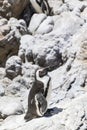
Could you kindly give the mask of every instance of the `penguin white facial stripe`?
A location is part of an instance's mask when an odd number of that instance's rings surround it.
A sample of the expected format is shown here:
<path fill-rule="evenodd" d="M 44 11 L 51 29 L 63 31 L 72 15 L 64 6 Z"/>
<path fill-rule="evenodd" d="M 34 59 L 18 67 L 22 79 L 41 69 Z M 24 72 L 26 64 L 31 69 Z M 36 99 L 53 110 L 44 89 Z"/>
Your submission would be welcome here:
<path fill-rule="evenodd" d="M 37 0 L 30 0 L 31 3 L 33 7 L 36 11 L 38 13 L 43 13 L 41 8 L 36 1 Z"/>

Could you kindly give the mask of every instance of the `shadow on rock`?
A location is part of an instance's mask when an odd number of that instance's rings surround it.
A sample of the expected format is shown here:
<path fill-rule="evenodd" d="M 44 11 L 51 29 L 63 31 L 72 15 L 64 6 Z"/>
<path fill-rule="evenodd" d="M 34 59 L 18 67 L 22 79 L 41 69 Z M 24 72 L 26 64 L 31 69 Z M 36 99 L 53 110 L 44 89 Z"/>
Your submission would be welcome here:
<path fill-rule="evenodd" d="M 63 111 L 63 110 L 64 109 L 55 107 L 53 108 L 48 109 L 46 113 L 43 115 L 46 117 L 50 117 L 55 115 Z"/>

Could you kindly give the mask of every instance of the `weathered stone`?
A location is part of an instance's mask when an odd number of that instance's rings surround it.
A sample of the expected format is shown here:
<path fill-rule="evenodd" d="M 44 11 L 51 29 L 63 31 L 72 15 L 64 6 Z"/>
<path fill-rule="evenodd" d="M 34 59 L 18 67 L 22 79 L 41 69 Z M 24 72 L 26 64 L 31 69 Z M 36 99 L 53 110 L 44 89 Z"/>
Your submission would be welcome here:
<path fill-rule="evenodd" d="M 23 114 L 24 113 L 24 109 L 21 103 L 19 102 L 15 99 L 11 97 L 4 97 L 0 98 L 0 117 L 4 118 L 3 119 L 11 115 L 16 115 Z"/>
<path fill-rule="evenodd" d="M 3 84 L 0 84 L 0 96 L 4 96 L 5 95 L 5 91 L 4 86 Z"/>
<path fill-rule="evenodd" d="M 0 67 L 0 79 L 3 79 L 5 76 L 5 69 Z"/>
<path fill-rule="evenodd" d="M 54 26 L 54 21 L 53 23 L 52 17 L 49 16 L 48 18 L 45 14 L 34 14 L 31 19 L 28 29 L 31 34 L 44 34 L 48 33 L 52 31 Z M 37 21 L 37 22 L 36 23 L 36 21 Z"/>
<path fill-rule="evenodd" d="M 53 29 L 54 25 L 54 21 L 53 21 L 52 17 L 48 16 L 50 17 L 46 17 L 48 18 L 42 22 L 39 26 L 37 30 L 35 30 L 35 33 L 38 34 L 45 34 L 50 33 Z"/>
<path fill-rule="evenodd" d="M 2 24 L 2 26 L 0 28 L 0 66 L 4 66 L 7 59 L 9 57 L 13 55 L 16 55 L 18 52 L 20 42 L 19 44 L 19 42 L 21 35 L 23 35 L 27 33 L 26 24 L 23 20 L 18 20 L 14 18 L 11 18 L 7 24 L 7 21 L 3 19 L 0 19 L 0 20 Z M 6 22 L 4 26 L 3 20 L 4 21 Z"/>
<path fill-rule="evenodd" d="M 0 11 L 0 15 L 7 18 L 14 17 L 19 17 L 22 12 L 26 6 L 29 2 L 28 0 L 20 0 L 16 1 L 12 0 L 1 0 L 0 3 L 0 9 L 1 7 Z"/>
<path fill-rule="evenodd" d="M 87 22 L 87 7 L 86 7 L 81 14 L 81 17 L 85 19 L 83 20 L 86 20 Z"/>
<path fill-rule="evenodd" d="M 22 73 L 22 63 L 21 59 L 17 56 L 13 56 L 9 58 L 6 62 L 6 76 L 11 79 L 15 78 L 17 75 L 21 75 Z"/>
<path fill-rule="evenodd" d="M 53 41 L 49 40 L 50 41 L 43 39 L 43 41 L 41 37 L 41 41 L 37 36 L 37 39 L 29 35 L 26 35 L 22 37 L 20 42 L 21 42 L 19 53 L 19 55 L 22 59 L 24 61 L 32 62 L 41 66 L 48 66 L 48 65 L 52 66 L 54 63 L 54 65 L 58 65 L 58 67 L 61 63 L 62 65 L 62 55 L 60 51 L 59 50 L 59 43 L 57 43 L 57 41 L 53 39 Z M 58 42 L 60 42 L 59 40 Z"/>
<path fill-rule="evenodd" d="M 57 36 L 60 35 L 58 36 L 62 35 L 65 35 L 65 38 L 68 39 L 69 37 L 70 36 L 71 36 L 78 31 L 79 28 L 84 24 L 84 20 L 80 18 L 80 17 L 76 15 L 72 12 L 64 12 L 62 13 L 58 16 L 54 16 L 54 24 L 55 22 L 54 27 L 54 31 L 53 29 L 52 34 L 56 34 L 55 35 L 57 34 Z"/>
<path fill-rule="evenodd" d="M 8 20 L 4 18 L 1 18 L 0 21 L 0 26 L 5 25 L 8 23 Z"/>
<path fill-rule="evenodd" d="M 31 19 L 28 29 L 30 33 L 34 34 L 35 32 L 39 26 L 44 20 L 45 19 L 48 17 L 44 14 L 34 14 Z M 36 23 L 36 21 L 37 21 L 37 22 Z"/>

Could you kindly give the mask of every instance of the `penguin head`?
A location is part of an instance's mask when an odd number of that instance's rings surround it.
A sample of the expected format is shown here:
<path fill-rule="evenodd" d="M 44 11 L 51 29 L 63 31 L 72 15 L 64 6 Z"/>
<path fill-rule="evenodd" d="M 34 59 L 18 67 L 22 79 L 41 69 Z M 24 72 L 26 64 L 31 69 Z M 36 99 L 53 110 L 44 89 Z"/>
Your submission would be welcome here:
<path fill-rule="evenodd" d="M 43 116 L 45 113 L 47 109 L 47 102 L 45 98 L 42 93 L 38 93 L 35 95 L 35 99 L 36 109 L 38 116 Z"/>
<path fill-rule="evenodd" d="M 43 68 L 37 71 L 39 71 L 39 77 L 43 77 L 43 76 L 47 75 L 48 71 L 47 68 Z"/>

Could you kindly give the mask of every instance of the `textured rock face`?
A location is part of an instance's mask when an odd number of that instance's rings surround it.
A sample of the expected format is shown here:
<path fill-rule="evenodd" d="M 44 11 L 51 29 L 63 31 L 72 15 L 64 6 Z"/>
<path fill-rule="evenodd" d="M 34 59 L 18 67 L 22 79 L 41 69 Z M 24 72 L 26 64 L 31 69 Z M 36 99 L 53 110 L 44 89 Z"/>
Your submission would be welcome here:
<path fill-rule="evenodd" d="M 37 130 L 35 129 L 42 130 L 87 130 L 87 13 L 86 15 L 87 9 L 87 0 L 65 0 L 65 3 L 62 2 L 62 0 L 49 0 L 50 5 L 52 6 L 54 11 L 56 15 L 50 17 L 43 14 L 34 14 L 32 18 L 28 27 L 27 28 L 24 20 L 18 20 L 15 18 L 10 18 L 9 20 L 0 17 L 0 77 L 0 130 L 24 130 L 26 129 Z M 48 75 L 50 75 L 52 80 L 52 90 L 51 97 L 49 103 L 49 108 L 51 112 L 47 111 L 44 116 L 30 121 L 25 123 L 24 117 L 27 110 L 28 102 L 28 96 L 29 92 L 33 85 L 35 81 L 35 74 L 37 69 L 41 68 L 50 67 L 49 70 Z M 43 79 L 43 83 L 47 84 L 47 80 L 44 75 Z"/>
<path fill-rule="evenodd" d="M 36 14 L 32 16 L 28 29 L 31 34 L 46 34 L 52 31 L 54 26 L 54 22 L 52 18 L 52 17 L 49 16 L 48 18 L 45 14 L 38 14 L 40 15 Z"/>
<path fill-rule="evenodd" d="M 18 101 L 14 99 L 13 101 L 9 96 L 9 98 L 3 97 L 0 99 L 0 107 L 1 105 L 0 110 L 0 117 L 4 119 L 5 118 L 10 115 L 14 115 L 17 114 L 15 115 L 19 114 L 17 115 L 22 114 L 24 113 L 24 109 L 21 103 L 20 102 L 16 102 Z"/>
<path fill-rule="evenodd" d="M 21 43 L 19 52 L 19 56 L 22 58 L 22 62 L 23 61 L 27 62 L 26 61 L 34 63 L 39 65 L 40 66 L 48 66 L 48 65 L 52 66 L 54 63 L 54 65 L 58 65 L 59 67 L 60 63 L 61 65 L 63 61 L 62 60 L 62 55 L 58 48 L 59 44 L 58 45 L 56 40 L 57 39 L 52 40 L 51 42 L 50 38 L 48 43 L 48 39 L 46 42 L 44 37 L 44 40 L 42 40 L 43 36 L 41 39 L 41 41 L 39 37 L 35 38 L 29 35 L 26 35 L 21 38 Z M 62 42 L 63 41 L 58 41 L 58 42 Z"/>
<path fill-rule="evenodd" d="M 6 76 L 11 79 L 15 78 L 16 77 L 18 76 L 16 75 L 21 75 L 22 73 L 22 69 L 21 65 L 22 67 L 22 62 L 20 58 L 17 56 L 13 56 L 7 60 L 6 65 Z"/>
<path fill-rule="evenodd" d="M 18 1 L 12 0 L 1 0 L 0 3 L 0 9 L 1 7 L 0 11 L 0 15 L 7 18 L 13 17 L 17 17 L 15 18 L 19 17 L 22 12 L 26 6 L 29 2 L 28 0 L 16 0 Z"/>
<path fill-rule="evenodd" d="M 4 66 L 7 59 L 9 57 L 13 55 L 16 55 L 18 53 L 18 49 L 20 44 L 19 42 L 21 35 L 26 34 L 27 32 L 26 24 L 25 21 L 21 20 L 18 20 L 14 18 L 11 18 L 8 22 L 6 19 L 2 18 L 0 20 L 0 66 L 2 65 Z"/>

